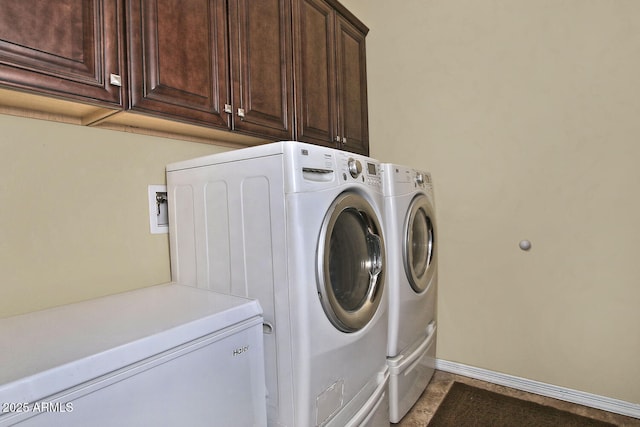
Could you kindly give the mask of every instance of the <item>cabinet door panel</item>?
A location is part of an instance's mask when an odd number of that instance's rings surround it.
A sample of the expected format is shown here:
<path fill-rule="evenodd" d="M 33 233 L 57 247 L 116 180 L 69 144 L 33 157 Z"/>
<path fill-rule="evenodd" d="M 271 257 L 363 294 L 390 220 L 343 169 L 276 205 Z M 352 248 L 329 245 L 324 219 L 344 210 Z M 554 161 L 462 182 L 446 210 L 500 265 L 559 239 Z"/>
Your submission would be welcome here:
<path fill-rule="evenodd" d="M 119 3 L 115 0 L 3 0 L 0 15 L 0 84 L 85 101 L 121 105 L 121 88 L 109 84 L 109 74 L 121 74 L 120 58 Z"/>
<path fill-rule="evenodd" d="M 179 0 L 129 0 L 129 26 L 128 30 L 130 46 L 131 87 L 130 108 L 195 123 L 228 127 L 230 118 L 224 111 L 224 105 L 229 98 L 228 73 L 226 64 L 226 9 L 224 0 L 191 0 L 187 2 Z"/>
<path fill-rule="evenodd" d="M 336 127 L 335 71 L 334 52 L 334 39 L 335 27 L 333 11 L 323 0 L 301 0 L 294 2 L 295 14 L 294 20 L 296 45 L 294 51 L 296 74 L 295 82 L 296 86 L 297 140 L 328 146 L 335 146 L 334 138 L 337 134 Z"/>
<path fill-rule="evenodd" d="M 364 35 L 339 15 L 337 19 L 337 36 L 336 59 L 337 64 L 339 109 L 338 114 L 339 119 L 338 133 L 343 139 L 344 149 L 363 154 L 368 154 L 368 144 L 369 140 L 368 131 L 367 87 L 366 66 L 366 51 Z"/>
<path fill-rule="evenodd" d="M 234 129 L 280 139 L 291 139 L 293 135 L 293 82 L 292 77 L 290 0 L 234 0 L 229 3 L 231 46 L 231 68 L 233 85 Z M 238 112 L 238 107 L 244 110 L 243 117 Z"/>

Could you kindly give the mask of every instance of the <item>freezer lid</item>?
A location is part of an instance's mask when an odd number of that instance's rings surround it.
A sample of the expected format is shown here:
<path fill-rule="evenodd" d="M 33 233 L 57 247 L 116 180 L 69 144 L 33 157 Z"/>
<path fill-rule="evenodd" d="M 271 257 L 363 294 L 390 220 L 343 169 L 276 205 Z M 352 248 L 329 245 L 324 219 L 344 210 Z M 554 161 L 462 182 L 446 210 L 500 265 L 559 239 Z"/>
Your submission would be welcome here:
<path fill-rule="evenodd" d="M 262 309 L 257 301 L 175 284 L 165 284 L 12 317 L 0 319 L 0 402 L 33 402 L 60 391 L 212 333 L 223 334 L 235 328 L 242 329 L 262 322 Z"/>

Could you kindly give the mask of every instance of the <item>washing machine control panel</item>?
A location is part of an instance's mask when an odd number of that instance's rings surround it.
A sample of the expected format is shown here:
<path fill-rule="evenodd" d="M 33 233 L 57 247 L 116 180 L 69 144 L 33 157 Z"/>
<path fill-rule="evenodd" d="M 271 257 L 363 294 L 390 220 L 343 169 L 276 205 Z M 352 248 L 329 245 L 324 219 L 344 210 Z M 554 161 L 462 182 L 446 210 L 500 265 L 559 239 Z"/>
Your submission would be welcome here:
<path fill-rule="evenodd" d="M 375 187 L 380 188 L 382 187 L 381 174 L 380 167 L 378 163 L 372 162 L 367 161 L 366 179 L 366 183 L 371 186 Z"/>
<path fill-rule="evenodd" d="M 338 168 L 342 177 L 342 181 L 355 182 L 359 182 L 369 186 L 381 189 L 382 183 L 380 165 L 377 161 L 363 156 L 358 156 L 348 153 L 340 153 L 337 157 Z"/>

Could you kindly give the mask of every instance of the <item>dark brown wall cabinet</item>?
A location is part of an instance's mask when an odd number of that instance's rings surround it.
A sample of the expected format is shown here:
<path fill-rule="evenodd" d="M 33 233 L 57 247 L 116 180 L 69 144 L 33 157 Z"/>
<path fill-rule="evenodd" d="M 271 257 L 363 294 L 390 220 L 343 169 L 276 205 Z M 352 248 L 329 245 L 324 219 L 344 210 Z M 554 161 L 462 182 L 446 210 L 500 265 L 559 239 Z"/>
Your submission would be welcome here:
<path fill-rule="evenodd" d="M 296 102 L 297 140 L 329 146 L 364 154 L 369 152 L 365 41 L 368 28 L 338 3 L 321 0 L 293 0 L 294 12 L 294 55 Z"/>
<path fill-rule="evenodd" d="M 122 106 L 122 88 L 117 84 L 121 76 L 120 18 L 122 14 L 117 0 L 2 0 L 0 14 L 0 80 L 3 86 L 31 91 L 68 99 L 115 107 Z"/>
<path fill-rule="evenodd" d="M 367 27 L 335 0 L 3 0 L 0 15 L 0 107 L 43 114 L 31 116 L 88 125 L 195 138 L 208 143 L 212 131 L 244 145 L 273 140 L 293 139 L 368 154 L 368 132 L 365 43 Z"/>
<path fill-rule="evenodd" d="M 187 122 L 209 126 L 213 125 L 271 139 L 293 139 L 293 111 L 290 0 L 189 0 L 128 0 L 128 28 L 131 95 L 129 102 L 129 108 Z"/>

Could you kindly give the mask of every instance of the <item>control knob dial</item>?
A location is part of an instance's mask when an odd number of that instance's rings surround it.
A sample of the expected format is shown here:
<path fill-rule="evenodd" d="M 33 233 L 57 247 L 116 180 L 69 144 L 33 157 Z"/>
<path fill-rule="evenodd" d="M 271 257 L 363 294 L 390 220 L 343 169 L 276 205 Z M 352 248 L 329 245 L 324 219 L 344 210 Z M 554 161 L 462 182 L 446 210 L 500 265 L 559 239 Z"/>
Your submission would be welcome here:
<path fill-rule="evenodd" d="M 360 161 L 349 157 L 347 167 L 348 165 L 348 170 L 350 174 L 353 178 L 356 178 L 361 174 L 362 170 L 362 165 Z"/>

